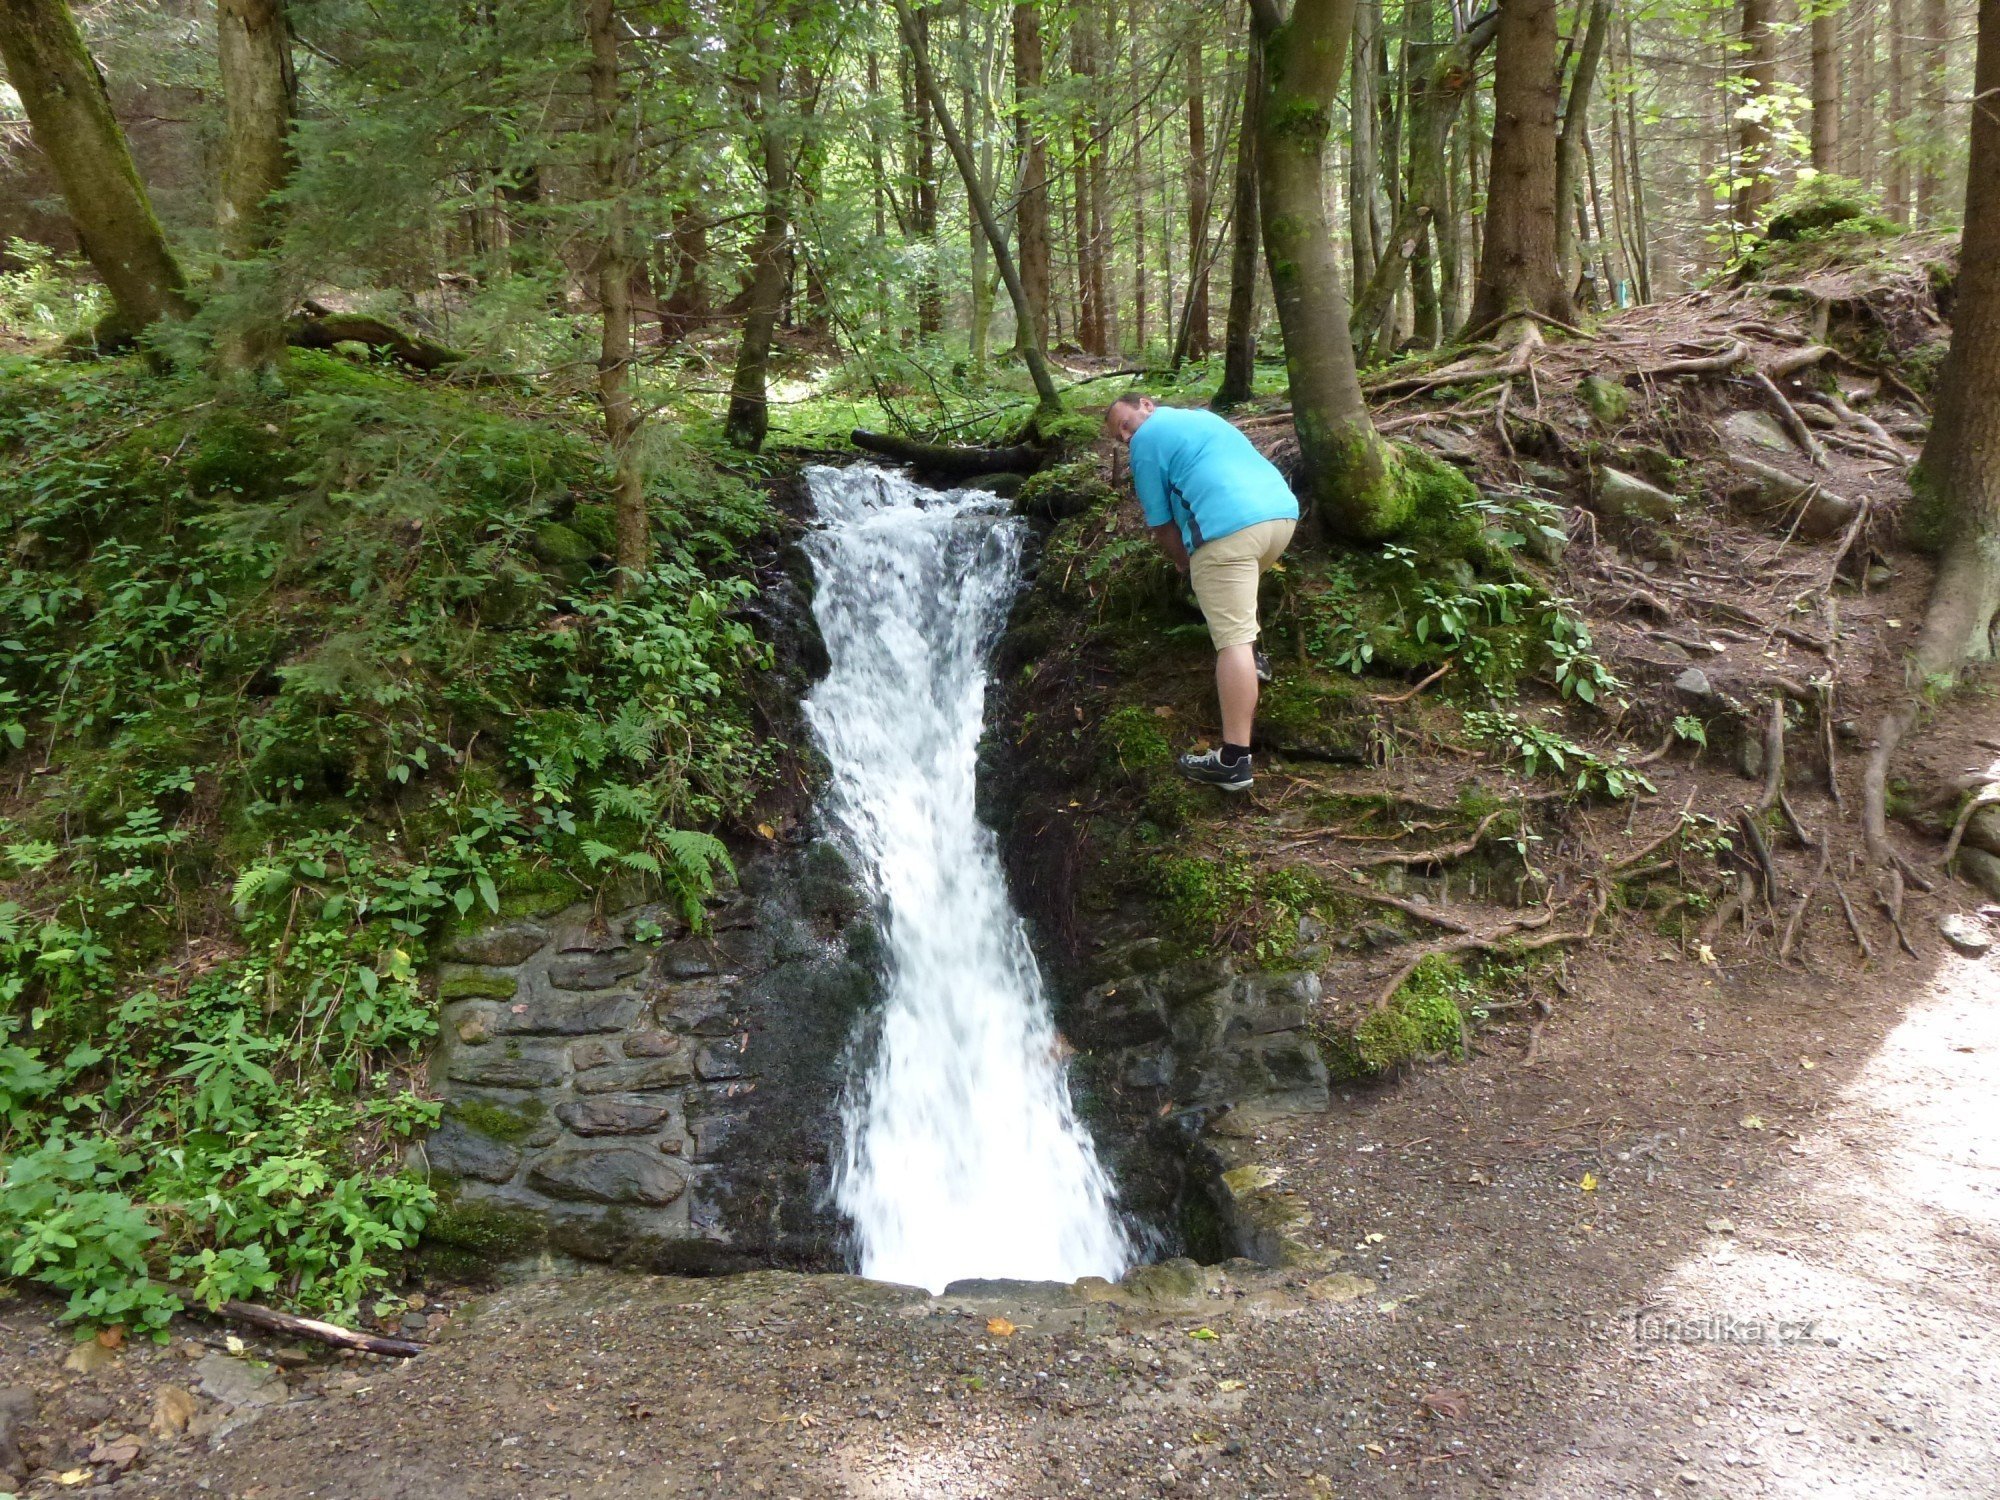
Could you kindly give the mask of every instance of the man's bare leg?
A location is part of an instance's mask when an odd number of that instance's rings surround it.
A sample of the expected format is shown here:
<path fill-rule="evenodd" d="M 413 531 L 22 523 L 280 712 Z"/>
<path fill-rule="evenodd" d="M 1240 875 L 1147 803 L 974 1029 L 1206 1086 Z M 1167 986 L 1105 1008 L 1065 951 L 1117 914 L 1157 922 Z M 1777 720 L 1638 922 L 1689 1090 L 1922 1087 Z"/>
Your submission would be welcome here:
<path fill-rule="evenodd" d="M 1225 743 L 1249 747 L 1259 693 L 1253 642 L 1224 647 L 1217 653 L 1216 678 Z"/>

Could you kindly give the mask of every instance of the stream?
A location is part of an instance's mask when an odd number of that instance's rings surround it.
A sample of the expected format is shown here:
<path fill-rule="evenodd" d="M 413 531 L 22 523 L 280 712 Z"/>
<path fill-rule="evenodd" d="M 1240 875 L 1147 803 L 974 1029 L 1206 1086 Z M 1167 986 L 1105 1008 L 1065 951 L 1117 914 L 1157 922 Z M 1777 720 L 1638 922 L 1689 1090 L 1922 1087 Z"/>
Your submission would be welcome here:
<path fill-rule="evenodd" d="M 1018 586 L 1025 528 L 996 497 L 977 491 L 931 492 L 879 467 L 811 468 L 807 476 L 819 524 L 806 543 L 816 574 L 814 610 L 832 665 L 805 704 L 809 725 L 833 772 L 823 809 L 876 906 L 884 941 L 883 1001 L 861 1041 L 844 1100 L 833 1198 L 850 1225 L 862 1275 L 939 1290 L 961 1278 L 1073 1279 L 1090 1274 L 1116 1279 L 1134 1259 L 1111 1181 L 1073 1108 L 1038 965 L 1006 886 L 994 834 L 977 820 L 973 796 L 990 656 Z"/>

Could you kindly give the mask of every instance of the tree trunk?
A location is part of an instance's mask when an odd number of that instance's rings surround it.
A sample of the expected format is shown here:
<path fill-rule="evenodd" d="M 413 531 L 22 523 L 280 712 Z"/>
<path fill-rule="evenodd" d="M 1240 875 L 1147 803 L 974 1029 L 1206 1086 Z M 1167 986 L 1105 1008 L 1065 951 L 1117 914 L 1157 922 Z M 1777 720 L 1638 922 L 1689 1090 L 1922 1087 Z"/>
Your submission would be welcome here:
<path fill-rule="evenodd" d="M 1557 259 L 1558 200 L 1556 110 L 1559 87 L 1555 0 L 1506 0 L 1499 12 L 1496 51 L 1495 110 L 1485 239 L 1468 331 L 1477 332 L 1533 312 L 1568 321 L 1574 314 Z"/>
<path fill-rule="evenodd" d="M 98 331 L 101 341 L 134 337 L 161 318 L 181 319 L 191 312 L 180 268 L 167 244 L 109 102 L 102 79 L 65 0 L 0 0 L 0 59 L 26 113 L 36 141 L 53 168 L 83 250 L 111 294 L 116 314 Z"/>
<path fill-rule="evenodd" d="M 1210 215 L 1202 43 L 1199 35 L 1190 45 L 1188 64 L 1188 187 L 1187 220 L 1191 257 L 1185 349 L 1194 358 L 1205 358 L 1210 350 L 1210 259 L 1206 253 Z"/>
<path fill-rule="evenodd" d="M 1101 356 L 1106 350 L 1102 268 L 1098 258 L 1091 170 L 1096 145 L 1091 127 L 1096 113 L 1094 99 L 1096 64 L 1092 13 L 1087 4 L 1079 9 L 1071 36 L 1072 75 L 1079 81 L 1083 98 L 1073 128 L 1073 187 L 1079 346 L 1087 353 Z"/>
<path fill-rule="evenodd" d="M 1911 102 L 1910 51 L 1906 36 L 1909 0 L 1889 0 L 1889 79 L 1888 142 L 1889 163 L 1886 178 L 1884 199 L 1887 216 L 1903 226 L 1910 223 L 1910 171 L 1906 146 Z"/>
<path fill-rule="evenodd" d="M 1932 429 L 1911 480 L 1918 499 L 1917 529 L 1939 543 L 1940 557 L 1923 626 L 1907 668 L 1911 697 L 1884 716 L 1866 769 L 1864 827 L 1871 850 L 1879 860 L 1888 857 L 1885 822 L 1887 770 L 1900 742 L 1915 722 L 1919 701 L 1954 683 L 1966 662 L 1993 659 L 2000 616 L 2000 0 L 1980 0 L 1964 230 L 1949 352 L 1939 377 Z"/>
<path fill-rule="evenodd" d="M 1737 102 L 1738 137 L 1737 186 L 1733 208 L 1733 219 L 1741 230 L 1752 231 L 1774 192 L 1773 132 L 1764 111 L 1775 105 L 1777 38 L 1772 26 L 1773 0 L 1741 0 L 1742 93 Z"/>
<path fill-rule="evenodd" d="M 711 309 L 704 275 L 708 252 L 708 219 L 704 209 L 689 203 L 679 203 L 673 209 L 670 234 L 672 263 L 671 287 L 660 315 L 660 339 L 665 346 L 678 343 L 705 320 Z"/>
<path fill-rule="evenodd" d="M 1922 223 L 1934 225 L 1950 212 L 1945 200 L 1943 164 L 1950 149 L 1950 101 L 1948 79 L 1950 29 L 1947 0 L 1923 0 L 1923 101 L 1921 110 L 1923 137 L 1916 184 L 1916 216 Z"/>
<path fill-rule="evenodd" d="M 1631 211 L 1631 242 L 1629 258 L 1637 284 L 1638 297 L 1641 302 L 1652 301 L 1650 253 L 1645 192 L 1638 151 L 1638 118 L 1635 87 L 1625 89 L 1626 131 L 1626 175 Z M 1626 7 L 1622 16 L 1624 61 L 1628 78 L 1635 68 L 1630 8 Z"/>
<path fill-rule="evenodd" d="M 1233 183 L 1231 277 L 1224 343 L 1224 366 L 1221 382 L 1210 404 L 1217 409 L 1226 409 L 1250 399 L 1254 387 L 1256 343 L 1256 295 L 1258 240 L 1257 117 L 1262 88 L 1260 51 L 1253 41 L 1245 57 L 1245 76 Z"/>
<path fill-rule="evenodd" d="M 1580 269 L 1574 222 L 1569 206 L 1580 197 L 1582 153 L 1595 77 L 1609 27 L 1612 0 L 1592 0 L 1582 44 L 1577 53 L 1575 66 L 1564 109 L 1557 145 L 1556 200 L 1559 209 L 1557 227 L 1557 259 L 1564 288 L 1575 287 Z"/>
<path fill-rule="evenodd" d="M 1410 145 L 1409 181 L 1400 212 L 1373 258 L 1375 268 L 1356 297 L 1350 323 L 1358 353 L 1365 359 L 1375 355 L 1401 282 L 1403 263 L 1421 250 L 1424 228 L 1438 229 L 1446 200 L 1444 187 L 1449 139 L 1463 102 L 1475 84 L 1477 57 L 1496 35 L 1497 20 L 1490 14 L 1455 41 L 1418 48 L 1409 65 L 1410 116 L 1406 132 Z"/>
<path fill-rule="evenodd" d="M 1406 517 L 1407 502 L 1391 451 L 1374 429 L 1359 386 L 1347 324 L 1347 306 L 1326 209 L 1324 155 L 1354 19 L 1354 0 L 1296 0 L 1288 18 L 1277 0 L 1250 0 L 1256 42 L 1262 48 L 1263 76 L 1257 123 L 1260 212 L 1267 263 L 1284 339 L 1295 426 L 1300 446 L 1311 527 L 1354 539 L 1377 539 L 1392 534 Z"/>
<path fill-rule="evenodd" d="M 762 223 L 751 250 L 751 273 L 742 335 L 725 423 L 725 436 L 733 445 L 753 451 L 761 447 L 769 428 L 767 381 L 769 357 L 789 275 L 789 243 L 793 169 L 789 135 L 784 121 L 782 63 L 774 58 L 760 62 L 750 109 L 757 127 L 764 180 Z"/>
<path fill-rule="evenodd" d="M 1840 113 L 1842 106 L 1840 81 L 1837 15 L 1829 10 L 1814 13 L 1810 24 L 1811 46 L 1811 162 L 1817 173 L 1832 174 L 1838 172 L 1840 164 Z"/>
<path fill-rule="evenodd" d="M 218 228 L 226 261 L 220 272 L 222 324 L 216 342 L 216 364 L 223 372 L 256 374 L 272 367 L 283 355 L 290 298 L 281 271 L 264 259 L 277 241 L 281 221 L 274 197 L 283 188 L 291 170 L 290 134 L 297 93 L 284 0 L 221 0 L 217 8 L 218 62 L 226 102 Z"/>
<path fill-rule="evenodd" d="M 1047 348 L 1050 259 L 1047 158 L 1044 124 L 1038 114 L 1044 78 L 1043 44 L 1038 6 L 1032 3 L 1015 4 L 1012 17 L 1016 152 L 1021 164 L 1015 224 L 1020 254 L 1019 272 L 1028 309 L 1028 319 L 1016 331 L 1016 349 Z"/>
<path fill-rule="evenodd" d="M 918 89 L 927 98 L 936 123 L 959 170 L 972 209 L 988 239 L 1019 326 L 1031 327 L 1024 287 L 989 200 L 980 185 L 975 160 L 951 118 L 927 56 L 914 46 L 919 33 L 906 0 L 891 0 L 904 39 L 911 47 Z M 1048 371 L 1042 349 L 1029 347 L 1023 354 L 1043 412 L 1061 412 L 1061 402 Z"/>
<path fill-rule="evenodd" d="M 1135 357 L 1145 358 L 1147 342 L 1148 272 L 1146 222 L 1147 197 L 1144 164 L 1145 118 L 1143 109 L 1134 109 L 1132 123 L 1132 140 L 1127 162 L 1127 176 L 1131 192 L 1134 229 L 1133 299 L 1134 303 L 1133 344 Z M 1139 0 L 1127 0 L 1127 18 L 1130 81 L 1136 93 L 1142 76 L 1140 12 Z"/>
<path fill-rule="evenodd" d="M 651 552 L 640 443 L 642 417 L 629 392 L 633 348 L 632 281 L 637 259 L 633 251 L 625 200 L 632 187 L 631 129 L 620 81 L 619 17 L 615 0 L 583 0 L 582 18 L 590 52 L 587 71 L 593 138 L 593 167 L 600 223 L 595 265 L 601 329 L 597 392 L 614 471 L 614 511 L 619 590 L 626 591 L 646 570 Z"/>
<path fill-rule="evenodd" d="M 942 297 L 937 265 L 938 195 L 935 116 L 937 109 L 921 86 L 914 92 L 913 131 L 915 182 L 914 232 L 924 248 L 917 295 L 918 331 L 921 336 L 935 336 L 943 330 Z M 933 6 L 921 4 L 914 13 L 915 32 L 909 43 L 914 55 L 921 56 L 928 67 L 930 56 L 930 19 Z"/>
<path fill-rule="evenodd" d="M 1355 10 L 1350 87 L 1348 177 L 1349 268 L 1353 287 L 1366 287 L 1374 277 L 1379 237 L 1374 223 L 1373 204 L 1380 173 L 1374 88 L 1373 54 L 1375 29 L 1379 24 L 1379 0 L 1358 0 Z"/>
<path fill-rule="evenodd" d="M 1920 498 L 1920 530 L 1928 530 L 1942 542 L 1942 557 L 1917 658 L 1923 678 L 1954 671 L 1963 660 L 1991 658 L 2000 599 L 2000 0 L 1981 0 L 1963 239 L 1948 356 L 1939 376 L 1932 428 L 1912 480 Z"/>

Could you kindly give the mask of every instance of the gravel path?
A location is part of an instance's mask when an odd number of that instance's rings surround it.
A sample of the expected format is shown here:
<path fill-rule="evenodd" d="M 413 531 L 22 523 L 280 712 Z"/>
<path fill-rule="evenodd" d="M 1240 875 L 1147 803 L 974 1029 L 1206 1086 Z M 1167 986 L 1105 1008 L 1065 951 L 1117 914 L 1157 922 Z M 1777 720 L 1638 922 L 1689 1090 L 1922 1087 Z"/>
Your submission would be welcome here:
<path fill-rule="evenodd" d="M 142 1455 L 97 1494 L 230 1497 L 825 1496 L 934 1500 L 950 1497 L 1459 1495 L 1992 1496 L 2000 1484 L 2000 1105 L 2000 960 L 1928 958 L 1837 986 L 1768 967 L 1709 966 L 1641 936 L 1573 967 L 1568 1005 L 1543 1030 L 1532 1066 L 1498 1034 L 1474 1062 L 1343 1096 L 1333 1112 L 1271 1131 L 1264 1149 L 1312 1212 L 1333 1271 L 1162 1267 L 1131 1293 L 1012 1286 L 941 1299 L 848 1278 L 766 1273 L 704 1282 L 598 1273 L 522 1284 L 459 1309 L 430 1351 L 404 1366 L 322 1360 L 288 1373 L 290 1401 L 246 1421 L 201 1397 L 192 1438 L 147 1434 L 162 1388 L 193 1383 L 181 1351 L 126 1350 L 89 1376 L 58 1371 L 69 1344 L 39 1304 L 0 1305 L 0 1384 L 23 1380 L 42 1398 L 28 1443 L 79 1492 L 117 1468 L 83 1460 L 128 1431 L 145 1438 Z"/>

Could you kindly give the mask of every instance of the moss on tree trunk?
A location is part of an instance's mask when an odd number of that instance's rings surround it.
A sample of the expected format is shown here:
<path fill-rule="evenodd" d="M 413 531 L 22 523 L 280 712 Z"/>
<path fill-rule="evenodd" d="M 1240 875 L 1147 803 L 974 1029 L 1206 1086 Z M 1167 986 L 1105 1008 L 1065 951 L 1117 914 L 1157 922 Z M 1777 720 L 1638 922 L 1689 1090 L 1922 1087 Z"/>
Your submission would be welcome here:
<path fill-rule="evenodd" d="M 84 250 L 111 294 L 116 311 L 115 324 L 101 333 L 131 337 L 163 318 L 184 318 L 190 310 L 181 272 L 160 228 L 99 74 L 65 0 L 0 0 L 0 58 L 29 118 L 34 137 L 53 167 Z"/>

